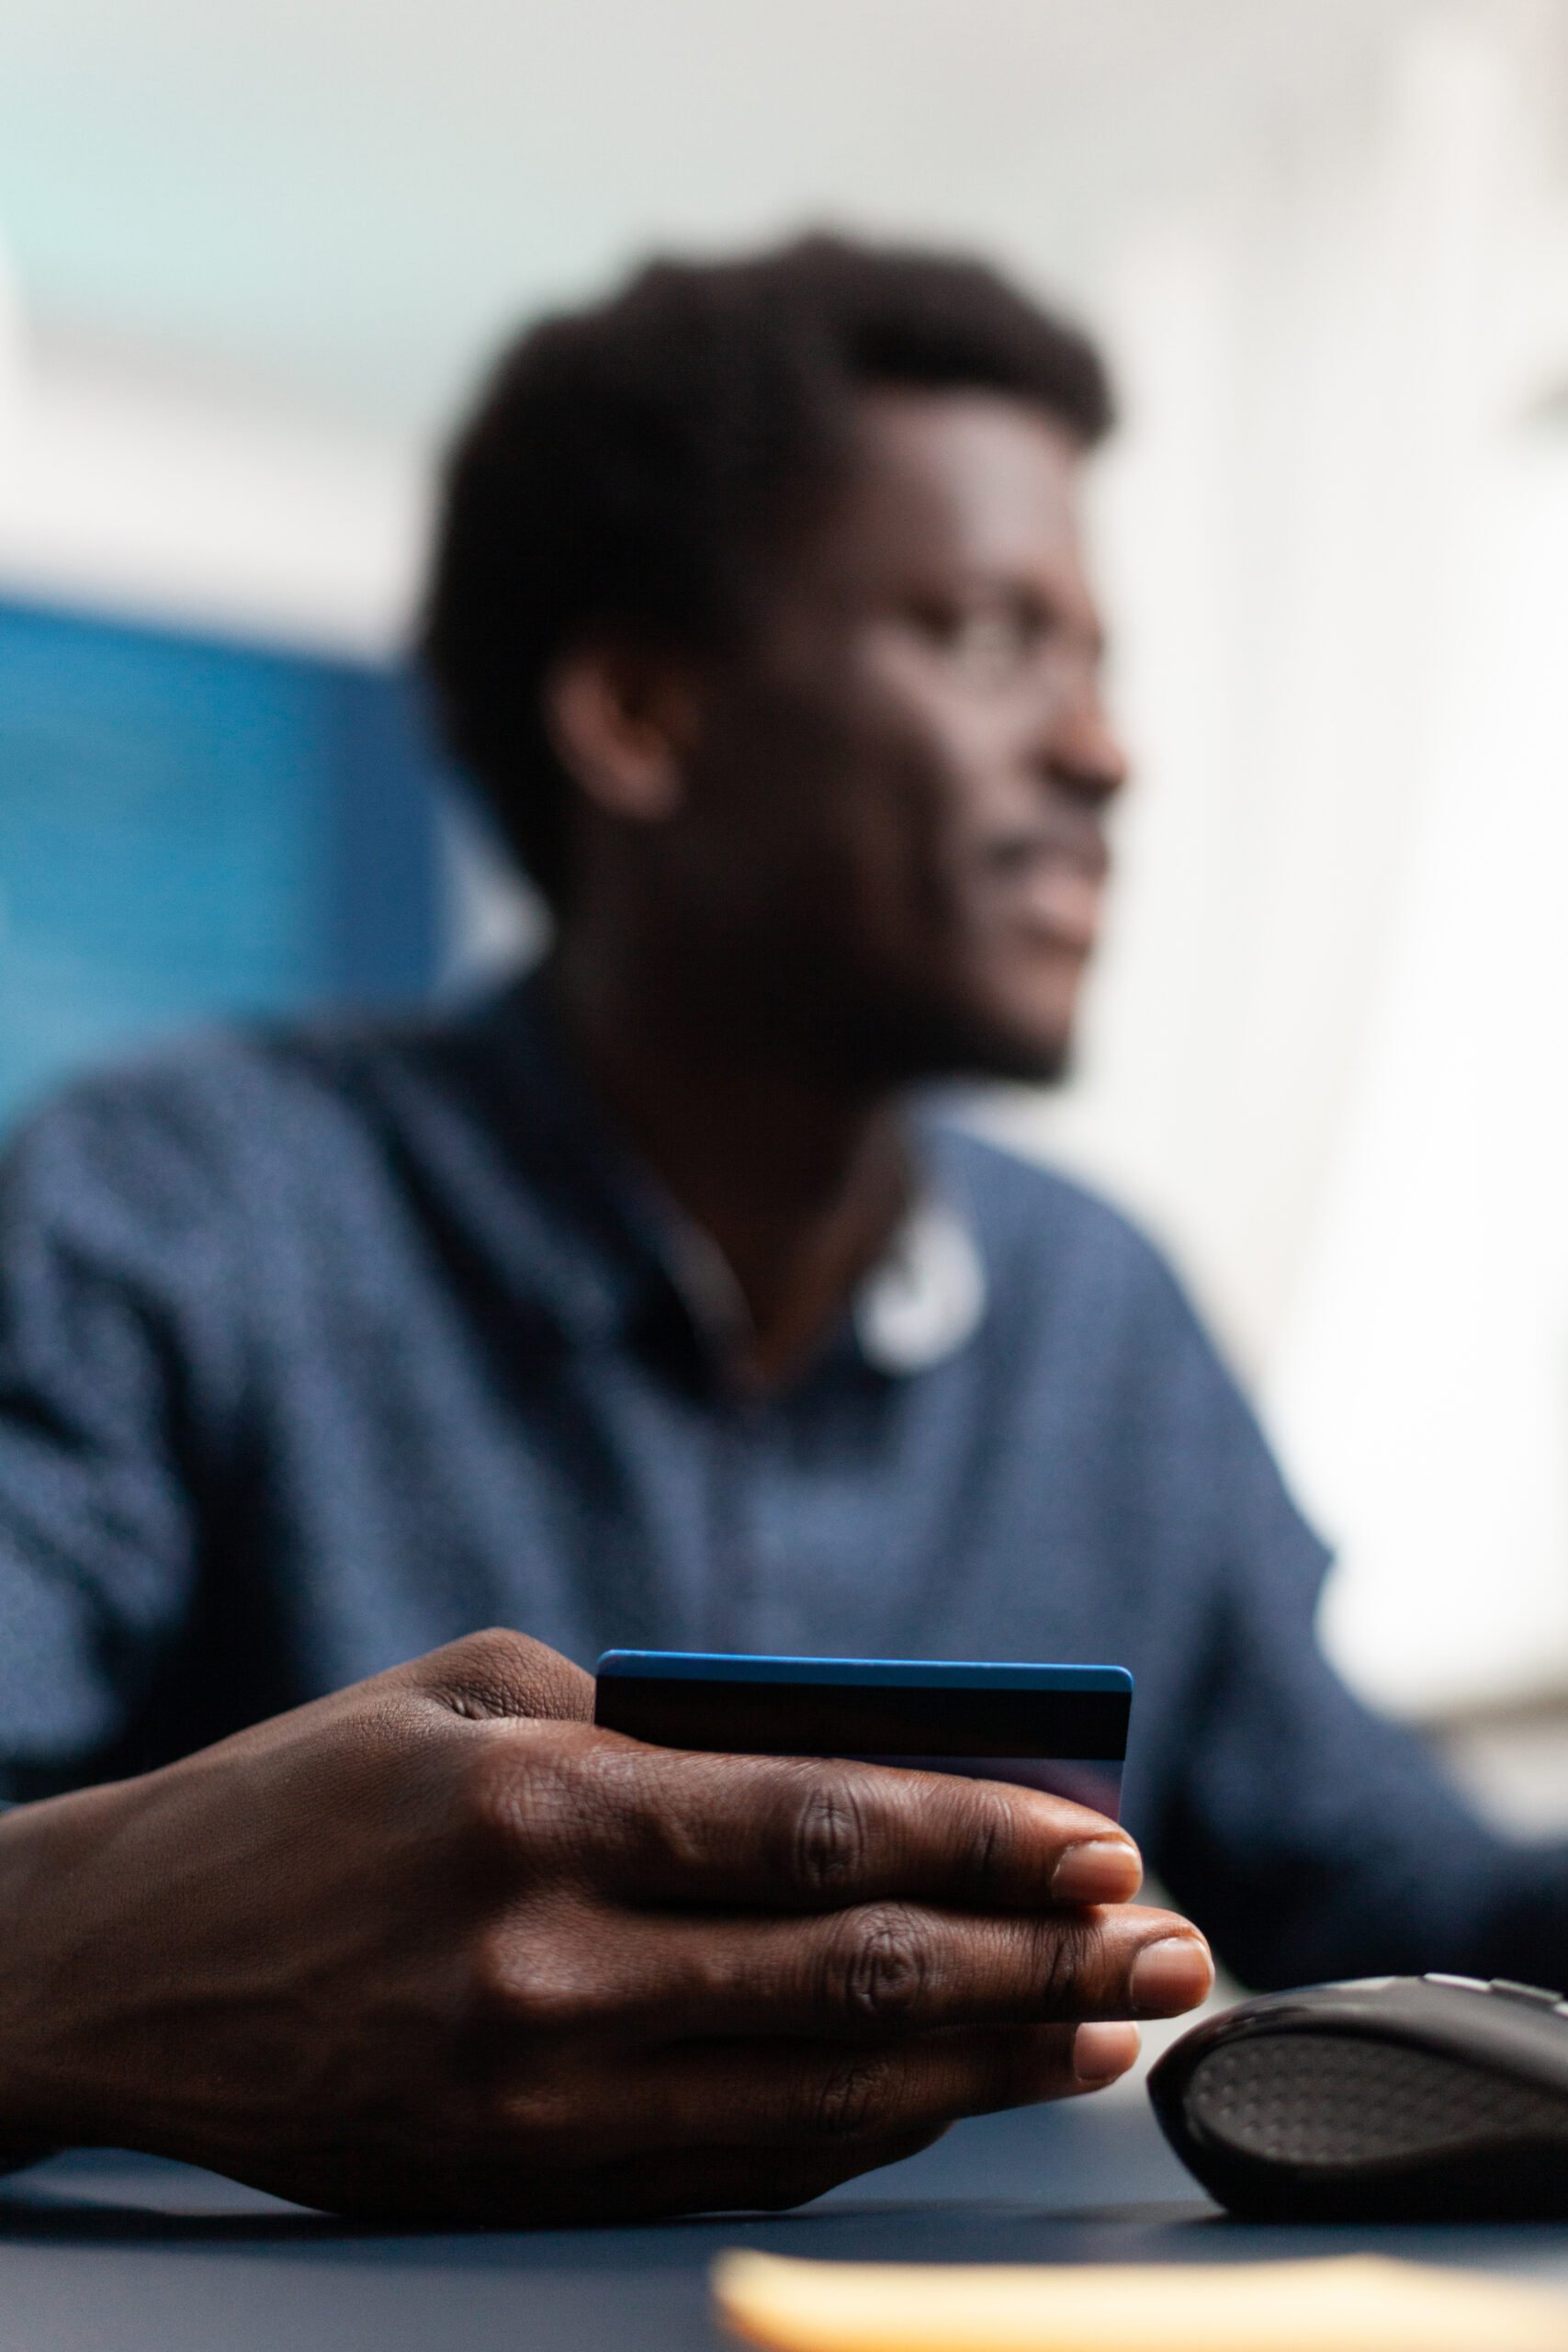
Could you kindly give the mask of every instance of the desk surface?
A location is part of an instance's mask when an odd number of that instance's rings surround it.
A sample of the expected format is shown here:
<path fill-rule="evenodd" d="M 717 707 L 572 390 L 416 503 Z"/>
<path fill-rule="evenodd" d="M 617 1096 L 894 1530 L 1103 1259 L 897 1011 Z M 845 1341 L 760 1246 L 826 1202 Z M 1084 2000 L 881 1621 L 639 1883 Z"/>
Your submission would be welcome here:
<path fill-rule="evenodd" d="M 792 2214 L 609 2230 L 473 2235 L 379 2232 L 333 2222 L 184 2167 L 106 2153 L 62 2158 L 0 2186 L 0 2340 L 41 2352 L 714 2352 L 720 2340 L 707 2315 L 705 2266 L 718 2248 L 739 2244 L 818 2257 L 972 2261 L 1213 2259 L 1364 2250 L 1568 2278 L 1568 2224 L 1469 2229 L 1269 2230 L 1230 2223 L 1195 2192 L 1141 2105 L 1111 2099 L 982 2120 L 958 2128 L 935 2148 Z"/>

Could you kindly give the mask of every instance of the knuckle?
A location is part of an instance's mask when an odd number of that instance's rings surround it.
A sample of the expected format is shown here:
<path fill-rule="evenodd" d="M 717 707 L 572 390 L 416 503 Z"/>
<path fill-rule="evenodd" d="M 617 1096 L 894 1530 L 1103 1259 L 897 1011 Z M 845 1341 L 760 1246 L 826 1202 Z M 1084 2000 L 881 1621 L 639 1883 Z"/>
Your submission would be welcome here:
<path fill-rule="evenodd" d="M 1002 1896 L 1015 1871 L 1014 1813 L 1010 1803 L 997 1787 L 976 1783 L 976 1811 L 968 1848 L 968 1866 L 976 1900 L 984 1906 Z"/>
<path fill-rule="evenodd" d="M 1041 2012 L 1046 2018 L 1071 2018 L 1096 2006 L 1100 1971 L 1096 1965 L 1100 1939 L 1092 1925 L 1067 1917 L 1040 1923 L 1040 1955 Z"/>
<path fill-rule="evenodd" d="M 552 2007 L 558 1996 L 552 1973 L 537 1951 L 520 1951 L 514 1939 L 498 1928 L 480 1933 L 469 1955 L 469 2007 L 474 2020 L 483 2023 L 513 2024 Z"/>
<path fill-rule="evenodd" d="M 509 2012 L 513 2003 L 515 1980 L 514 1955 L 509 1940 L 497 1928 L 482 1930 L 474 1939 L 468 1954 L 468 1978 L 471 2007 L 478 2012 L 492 2014 Z"/>
<path fill-rule="evenodd" d="M 457 1814 L 468 1845 L 486 1863 L 503 1860 L 513 1870 L 532 1865 L 545 1869 L 571 1849 L 573 1823 L 577 1811 L 569 1760 L 538 1742 L 523 1748 L 504 1737 L 482 1740 L 464 1760 L 458 1776 Z"/>
<path fill-rule="evenodd" d="M 929 1987 L 931 1957 L 928 1939 L 916 1917 L 905 1905 L 885 1905 L 853 1915 L 841 1929 L 829 1960 L 830 1995 L 851 2027 L 896 2029 L 907 2026 L 920 2008 Z"/>
<path fill-rule="evenodd" d="M 860 1792 L 851 1773 L 814 1774 L 802 1790 L 795 1810 L 790 1840 L 790 1861 L 794 1883 L 808 1899 L 820 1900 L 840 1894 L 858 1882 L 864 1871 L 868 1849 L 868 1826 Z"/>
<path fill-rule="evenodd" d="M 664 1880 L 682 1881 L 699 1876 L 711 1857 L 712 1824 L 704 1799 L 714 1780 L 714 1759 L 705 1755 L 672 1752 L 660 1758 L 653 1776 L 647 1749 L 626 1749 L 614 1735 L 587 1747 L 581 1759 L 582 1803 L 595 1838 L 634 1850 L 642 1866 Z"/>
<path fill-rule="evenodd" d="M 536 1919 L 525 1935 L 499 1924 L 479 1934 L 469 1955 L 469 2013 L 474 2024 L 505 2027 L 510 2032 L 543 2036 L 552 2041 L 595 2020 L 605 2006 L 605 1986 L 576 1938 L 553 1931 Z"/>
<path fill-rule="evenodd" d="M 852 2141 L 875 2136 L 891 2129 L 896 2110 L 898 2071 L 888 2056 L 873 2054 L 847 2058 L 832 2066 L 818 2086 L 813 2120 L 814 2136 L 830 2142 Z"/>
<path fill-rule="evenodd" d="M 472 1752 L 460 1774 L 457 1800 L 462 1823 L 475 1841 L 483 1846 L 509 1847 L 522 1840 L 533 1805 L 525 1804 L 522 1781 L 513 1759 L 488 1743 Z M 536 1786 L 529 1793 L 536 1800 L 539 1792 Z"/>
<path fill-rule="evenodd" d="M 510 1849 L 528 1847 L 546 1832 L 560 1799 L 554 1759 L 532 1751 L 521 1753 L 503 1740 L 485 1738 L 475 1747 L 461 1775 L 460 1792 L 464 1817 L 481 1840 Z"/>

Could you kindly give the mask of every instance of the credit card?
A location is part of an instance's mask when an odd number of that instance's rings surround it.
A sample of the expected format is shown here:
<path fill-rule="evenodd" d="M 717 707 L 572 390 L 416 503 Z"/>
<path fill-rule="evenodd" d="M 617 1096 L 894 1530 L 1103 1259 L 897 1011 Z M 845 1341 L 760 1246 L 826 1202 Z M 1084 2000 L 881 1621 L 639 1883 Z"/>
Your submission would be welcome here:
<path fill-rule="evenodd" d="M 600 1657 L 597 1672 L 595 1722 L 652 1745 L 725 1753 L 840 1758 L 1010 1781 L 1061 1795 L 1118 1819 L 1133 1686 L 1131 1673 L 1116 1666 L 854 1659 L 613 1650 Z"/>

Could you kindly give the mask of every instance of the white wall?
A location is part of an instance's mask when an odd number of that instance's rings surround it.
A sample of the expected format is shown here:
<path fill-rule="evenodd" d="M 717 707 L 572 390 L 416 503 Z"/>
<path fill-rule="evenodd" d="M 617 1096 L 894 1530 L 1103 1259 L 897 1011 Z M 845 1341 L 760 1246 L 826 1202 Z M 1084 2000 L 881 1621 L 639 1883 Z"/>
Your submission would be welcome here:
<path fill-rule="evenodd" d="M 40 320 L 153 341 L 354 415 L 431 430 L 489 343 L 523 310 L 581 288 L 651 242 L 722 243 L 822 213 L 996 243 L 1014 263 L 1093 294 L 1104 244 L 1126 213 L 1229 170 L 1236 153 L 1291 134 L 1374 65 L 1389 33 L 1427 0 L 5 0 L 0 9 L 0 220 Z"/>
<path fill-rule="evenodd" d="M 39 352 L 23 334 L 13 331 L 0 390 L 0 587 L 71 605 L 357 653 L 383 655 L 403 638 L 422 561 L 427 495 L 423 454 L 391 440 L 328 426 L 237 395 L 166 378 L 127 362 Z"/>
<path fill-rule="evenodd" d="M 1383 934 L 1383 975 L 1369 998 L 1350 1087 L 1271 1373 L 1272 1403 L 1322 1510 L 1345 1541 L 1345 1565 L 1328 1612 L 1334 1643 L 1392 1702 L 1423 1706 L 1568 1684 L 1568 436 L 1536 433 L 1495 454 L 1478 515 L 1452 673 L 1439 696 L 1443 729 Z"/>
<path fill-rule="evenodd" d="M 1228 197 L 1207 188 L 1127 235 L 1110 281 L 1111 331 L 1130 385 L 1130 430 L 1108 473 L 1103 527 L 1126 707 L 1145 774 L 1124 831 L 1122 892 L 1087 1037 L 1083 1082 L 1060 1104 L 1006 1101 L 992 1114 L 1025 1147 L 1066 1152 L 1132 1199 L 1177 1248 L 1262 1397 L 1303 1498 L 1344 1551 L 1326 1626 L 1351 1676 L 1385 1702 L 1421 1712 L 1523 1687 L 1568 1687 L 1568 1280 L 1564 1280 L 1568 991 L 1561 916 L 1568 730 L 1561 647 L 1568 616 L 1568 438 L 1542 410 L 1568 349 L 1568 220 L 1562 182 L 1560 19 L 1449 7 L 1404 28 L 1376 81 L 1320 118 L 1314 140 L 1239 158 Z"/>

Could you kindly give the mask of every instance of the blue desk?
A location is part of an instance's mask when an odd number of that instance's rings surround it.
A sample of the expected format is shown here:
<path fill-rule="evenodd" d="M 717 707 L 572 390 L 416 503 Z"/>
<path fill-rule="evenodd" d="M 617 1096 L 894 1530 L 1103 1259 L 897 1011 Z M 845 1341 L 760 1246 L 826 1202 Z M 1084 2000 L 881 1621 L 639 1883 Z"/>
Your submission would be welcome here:
<path fill-rule="evenodd" d="M 60 2160 L 0 2188 L 0 2342 L 44 2352 L 713 2352 L 719 2340 L 707 2315 L 705 2266 L 717 2248 L 741 2244 L 818 2257 L 970 2261 L 1211 2259 L 1364 2250 L 1568 2278 L 1568 2224 L 1465 2230 L 1265 2230 L 1229 2223 L 1195 2193 L 1139 2105 L 1092 2103 L 985 2120 L 960 2128 L 923 2156 L 854 2184 L 793 2215 L 595 2231 L 465 2235 L 367 2231 L 301 2212 L 184 2167 L 105 2154 Z"/>

